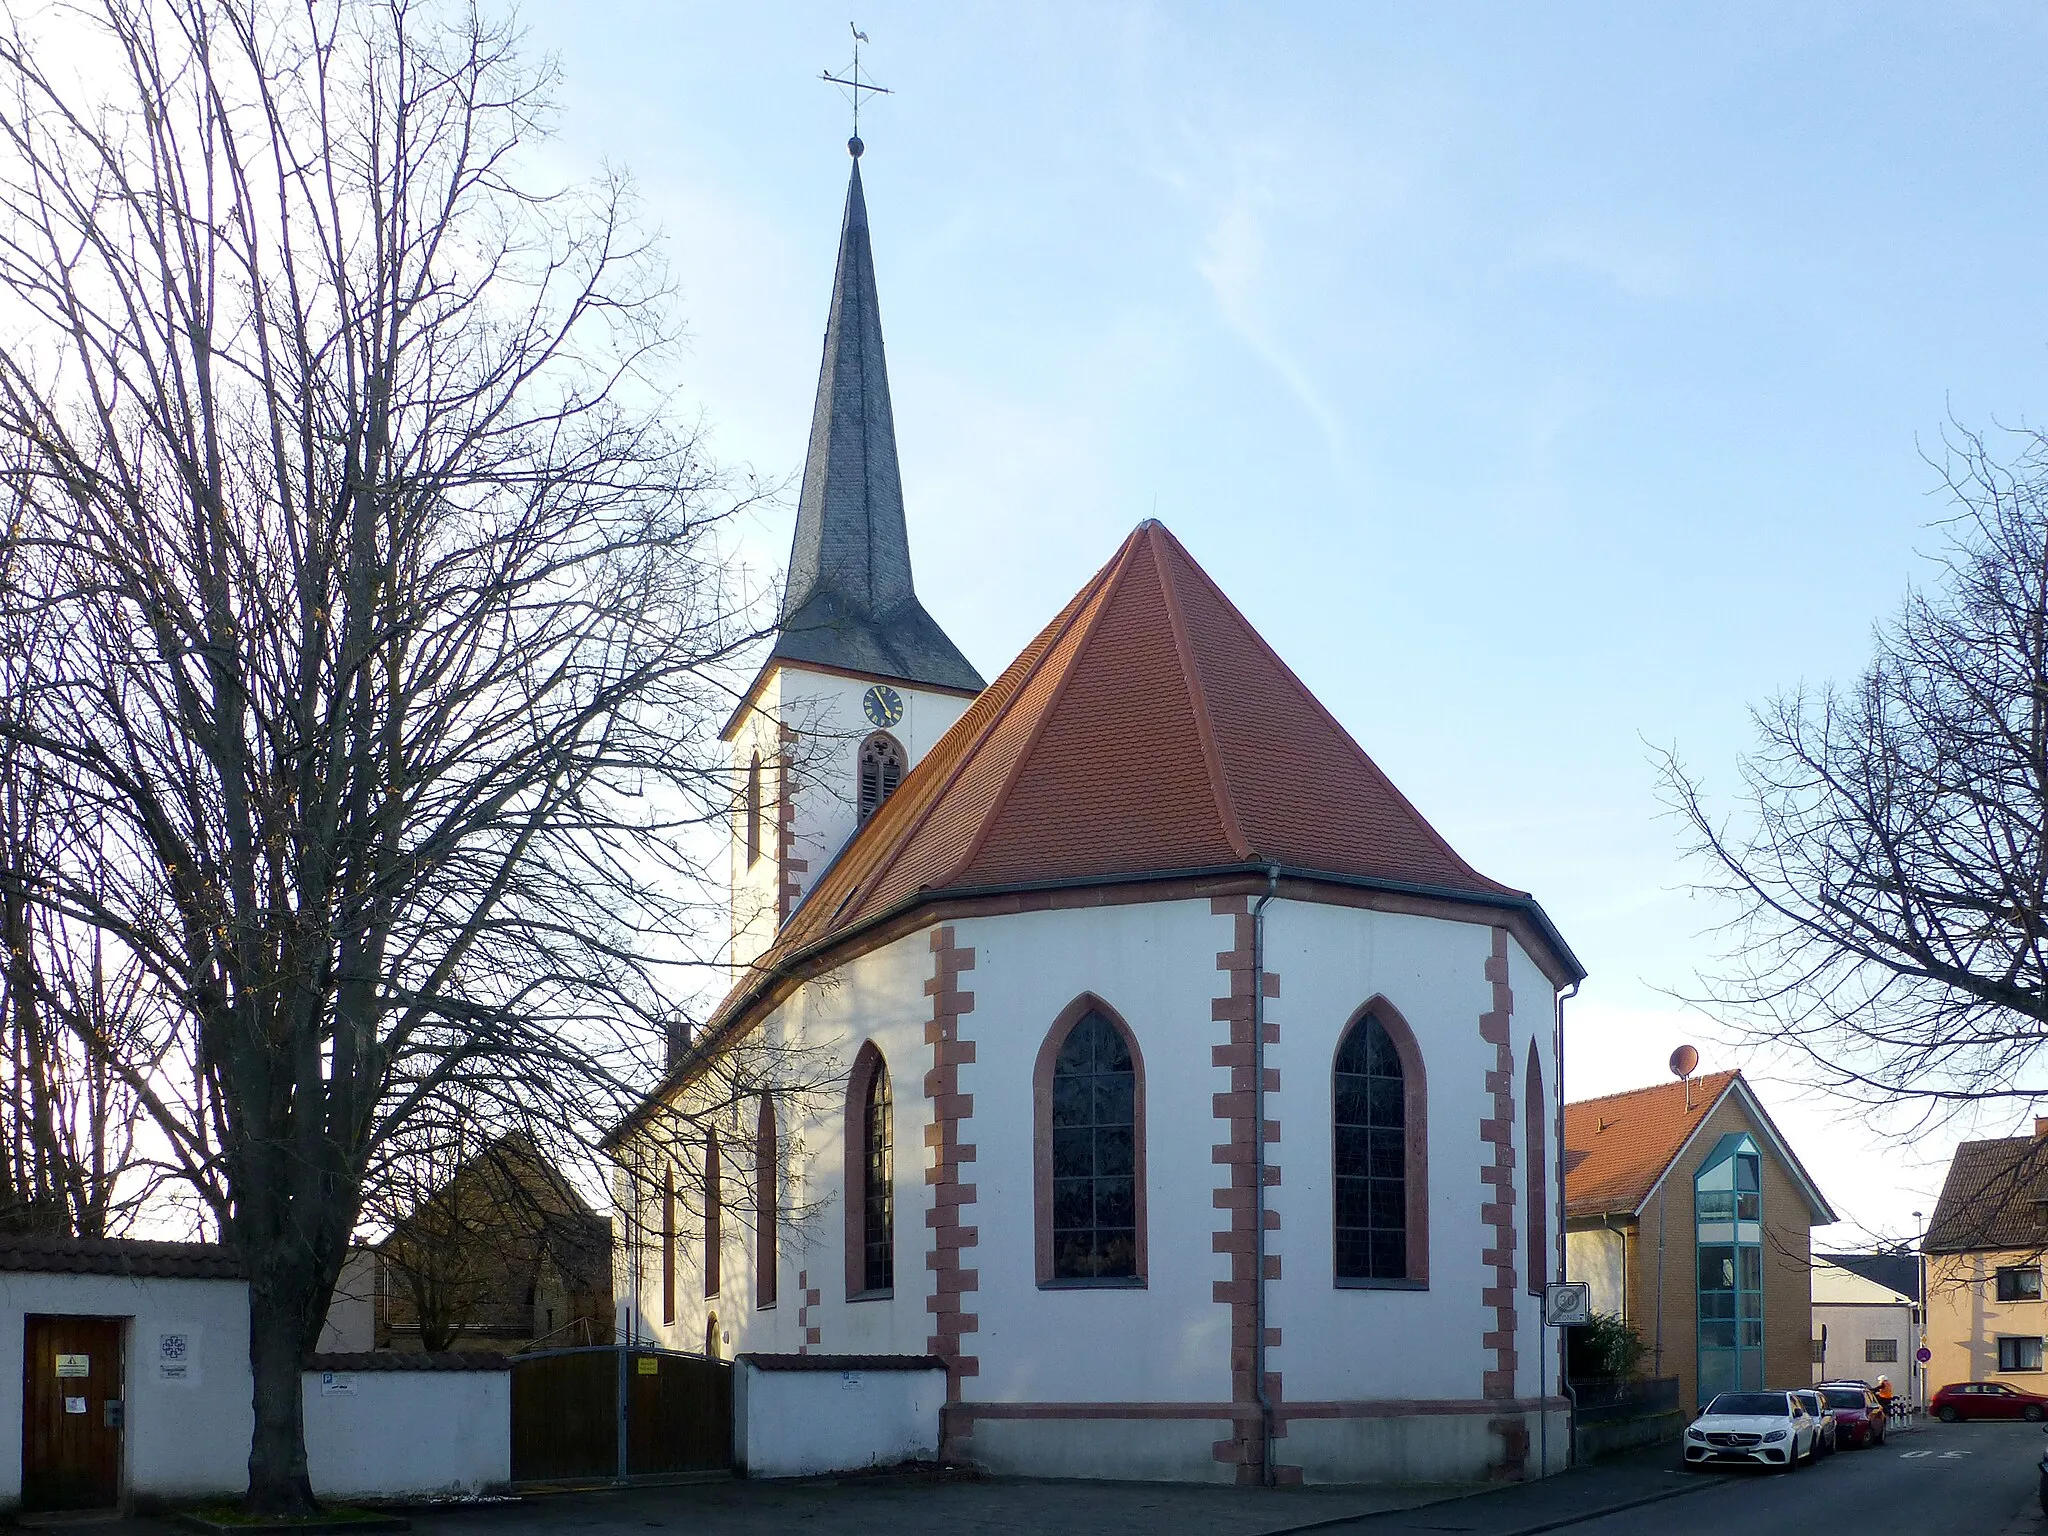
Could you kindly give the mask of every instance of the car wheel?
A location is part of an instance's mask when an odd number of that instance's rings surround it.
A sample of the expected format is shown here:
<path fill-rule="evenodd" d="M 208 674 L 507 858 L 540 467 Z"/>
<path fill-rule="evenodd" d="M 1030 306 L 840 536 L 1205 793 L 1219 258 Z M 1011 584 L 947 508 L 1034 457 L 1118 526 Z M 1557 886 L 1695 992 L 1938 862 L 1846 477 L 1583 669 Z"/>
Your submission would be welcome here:
<path fill-rule="evenodd" d="M 1938 1416 L 1942 1422 L 1952 1424 L 1958 1422 L 1960 1416 L 1954 1405 L 1944 1405 L 1939 1411 Z"/>
<path fill-rule="evenodd" d="M 2042 1407 L 2038 1405 L 2029 1405 L 2023 1412 L 2024 1419 L 2028 1422 L 2041 1422 L 2044 1416 Z"/>

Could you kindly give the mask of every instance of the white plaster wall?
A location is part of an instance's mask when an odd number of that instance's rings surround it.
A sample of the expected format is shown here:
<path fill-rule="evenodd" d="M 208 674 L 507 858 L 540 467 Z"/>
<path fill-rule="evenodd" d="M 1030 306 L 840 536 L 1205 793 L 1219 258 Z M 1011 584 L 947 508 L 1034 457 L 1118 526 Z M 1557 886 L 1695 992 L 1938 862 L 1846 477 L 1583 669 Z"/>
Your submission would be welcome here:
<path fill-rule="evenodd" d="M 1861 1379 L 1874 1384 L 1881 1373 L 1903 1390 L 1917 1369 L 1913 1354 L 1918 1340 L 1910 1303 L 1889 1305 L 1817 1304 L 1813 1306 L 1813 1337 L 1820 1338 L 1825 1325 L 1826 1351 L 1822 1379 Z M 1865 1344 L 1873 1338 L 1897 1341 L 1897 1359 L 1892 1363 L 1867 1362 Z"/>
<path fill-rule="evenodd" d="M 367 1247 L 355 1247 L 350 1250 L 339 1274 L 316 1347 L 317 1353 L 351 1353 L 372 1351 L 375 1347 L 375 1303 L 377 1280 L 377 1254 Z"/>
<path fill-rule="evenodd" d="M 1513 1012 L 1512 1020 L 1514 1127 L 1518 1177 L 1515 1182 L 1518 1277 L 1517 1293 L 1517 1394 L 1527 1398 L 1558 1394 L 1562 1364 L 1560 1331 L 1545 1326 L 1540 1285 L 1561 1277 L 1558 1237 L 1562 1223 L 1557 1112 L 1560 1072 L 1555 1056 L 1557 990 L 1510 930 L 1507 941 Z M 1527 1251 L 1530 1147 L 1527 1142 L 1526 1090 L 1528 1057 L 1533 1046 L 1540 1064 L 1543 1098 L 1545 1252 L 1534 1261 Z"/>
<path fill-rule="evenodd" d="M 925 1304 L 935 1280 L 923 1262 L 933 1193 L 923 1177 L 931 1156 L 923 1135 L 932 1115 L 923 1087 L 932 1052 L 922 1033 L 932 1005 L 923 990 L 934 965 L 927 932 L 918 932 L 851 960 L 830 978 L 807 985 L 776 1010 L 761 1027 L 801 1044 L 800 1071 L 818 1077 L 836 1073 L 840 1083 L 822 1091 L 823 1112 L 800 1123 L 786 1113 L 779 1122 L 785 1160 L 776 1306 L 756 1308 L 755 1210 L 736 1197 L 751 1185 L 756 1105 L 753 1100 L 720 1112 L 721 1148 L 728 1200 L 723 1215 L 720 1295 L 706 1299 L 694 1210 L 679 1199 L 677 1321 L 663 1324 L 658 1169 L 645 1186 L 657 1191 L 618 1264 L 619 1296 L 637 1298 L 620 1320 L 633 1339 L 691 1352 L 702 1350 L 709 1313 L 718 1315 L 721 1353 L 795 1353 L 805 1338 L 797 1316 L 804 1303 L 803 1273 L 821 1297 L 808 1322 L 821 1331 L 818 1353 L 925 1354 L 932 1321 Z M 892 1298 L 847 1302 L 844 1253 L 844 1081 L 863 1042 L 872 1039 L 889 1067 L 894 1105 L 896 1282 Z M 678 1185 L 702 1175 L 693 1158 L 677 1166 Z M 626 1184 L 614 1181 L 622 1205 Z"/>
<path fill-rule="evenodd" d="M 941 1370 L 885 1371 L 758 1371 L 742 1360 L 735 1368 L 735 1454 L 741 1471 L 752 1477 L 794 1477 L 937 1458 L 940 1432 L 940 1411 L 946 1400 L 946 1374 Z"/>
<path fill-rule="evenodd" d="M 731 744 L 736 803 L 743 789 L 746 768 L 755 750 L 763 756 L 763 805 L 772 804 L 776 785 L 773 767 L 780 751 L 779 722 L 800 733 L 794 748 L 796 845 L 794 857 L 808 866 L 795 877 L 800 893 L 807 892 L 855 830 L 859 744 L 875 729 L 862 710 L 862 698 L 872 682 L 885 681 L 904 699 L 903 717 L 888 730 L 903 746 L 913 770 L 973 700 L 890 680 L 848 677 L 780 664 L 763 684 L 752 709 L 738 725 Z M 764 857 L 750 869 L 745 859 L 745 828 L 735 817 L 731 852 L 736 970 L 757 957 L 773 940 L 778 867 L 773 832 L 764 839 Z"/>
<path fill-rule="evenodd" d="M 124 1319 L 125 1392 L 123 1493 L 128 1497 L 176 1499 L 239 1494 L 245 1489 L 253 1419 L 246 1289 L 240 1280 L 130 1279 L 115 1276 L 0 1272 L 0 1508 L 13 1506 L 20 1498 L 25 1330 L 27 1314 L 54 1314 Z M 158 1364 L 160 1338 L 165 1333 L 184 1335 L 187 1345 L 183 1378 L 171 1379 Z"/>
<path fill-rule="evenodd" d="M 309 1473 L 315 1494 L 322 1497 L 473 1495 L 510 1485 L 510 1372 L 501 1371 L 380 1371 L 345 1373 L 304 1372 L 303 1397 Z"/>
<path fill-rule="evenodd" d="M 1291 1402 L 1402 1398 L 1477 1399 L 1494 1356 L 1480 1345 L 1494 1318 L 1481 1299 L 1493 1276 L 1480 1262 L 1491 1233 L 1479 1225 L 1481 1151 L 1479 1125 L 1493 1110 L 1483 1077 L 1494 1068 L 1495 1047 L 1480 1040 L 1478 1019 L 1493 1006 L 1485 968 L 1492 946 L 1488 926 L 1276 899 L 1266 910 L 1267 967 L 1280 975 L 1280 996 L 1267 1002 L 1267 1018 L 1280 1026 L 1280 1044 L 1268 1049 L 1268 1066 L 1281 1072 L 1281 1090 L 1269 1097 L 1269 1115 L 1281 1122 L 1281 1141 L 1272 1154 L 1283 1174 L 1270 1202 L 1282 1220 L 1268 1247 L 1282 1256 L 1283 1279 L 1269 1290 L 1269 1318 L 1284 1340 L 1269 1356 Z M 1427 1291 L 1342 1289 L 1333 1286 L 1331 1071 L 1341 1031 L 1357 1010 L 1376 995 L 1384 995 L 1409 1023 L 1423 1055 L 1428 1095 L 1430 1234 L 1429 1285 Z"/>
<path fill-rule="evenodd" d="M 963 1218 L 979 1235 L 965 1263 L 977 1272 L 979 1288 L 966 1308 L 979 1317 L 980 1331 L 967 1337 L 981 1369 L 963 1388 L 970 1399 L 1026 1402 L 1229 1401 L 1229 1308 L 1214 1302 L 1212 1284 L 1228 1278 L 1228 1260 L 1211 1248 L 1222 1219 L 1211 1198 L 1222 1177 L 1210 1149 L 1228 1135 L 1213 1115 L 1212 1095 L 1228 1089 L 1228 1070 L 1211 1066 L 1211 1047 L 1225 1040 L 1227 1027 L 1211 1020 L 1211 1003 L 1228 982 L 1215 957 L 1233 945 L 1232 919 L 1214 917 L 1202 900 L 1016 914 L 958 922 L 955 940 L 976 950 L 976 968 L 961 979 L 977 1006 L 960 1020 L 961 1036 L 974 1043 L 975 1061 L 960 1071 L 961 1089 L 973 1096 L 973 1118 L 959 1134 L 977 1153 L 965 1170 L 978 1192 Z M 1040 1289 L 1036 1281 L 1033 1069 L 1046 1033 L 1060 1013 L 1083 992 L 1093 992 L 1115 1009 L 1135 1034 L 1145 1069 L 1149 1277 L 1146 1289 Z M 984 1434 L 1003 1421 L 984 1421 L 975 1430 L 978 1456 Z M 1044 1434 L 1037 1429 L 1002 1428 L 996 1437 Z"/>
<path fill-rule="evenodd" d="M 1624 1233 L 1609 1228 L 1572 1231 L 1567 1234 L 1567 1272 L 1569 1280 L 1586 1282 L 1590 1286 L 1591 1306 L 1595 1313 L 1611 1315 L 1627 1320 L 1626 1241 Z"/>

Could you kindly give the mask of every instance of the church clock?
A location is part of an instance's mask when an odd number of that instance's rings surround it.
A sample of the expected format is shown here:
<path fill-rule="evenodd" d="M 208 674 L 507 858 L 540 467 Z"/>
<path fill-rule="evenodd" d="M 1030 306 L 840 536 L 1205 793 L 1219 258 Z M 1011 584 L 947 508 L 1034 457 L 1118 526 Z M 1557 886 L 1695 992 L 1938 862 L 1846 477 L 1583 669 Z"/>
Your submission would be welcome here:
<path fill-rule="evenodd" d="M 903 701 L 899 693 L 890 686 L 877 684 L 869 687 L 863 697 L 863 710 L 868 720 L 878 728 L 892 727 L 901 720 L 903 712 Z"/>

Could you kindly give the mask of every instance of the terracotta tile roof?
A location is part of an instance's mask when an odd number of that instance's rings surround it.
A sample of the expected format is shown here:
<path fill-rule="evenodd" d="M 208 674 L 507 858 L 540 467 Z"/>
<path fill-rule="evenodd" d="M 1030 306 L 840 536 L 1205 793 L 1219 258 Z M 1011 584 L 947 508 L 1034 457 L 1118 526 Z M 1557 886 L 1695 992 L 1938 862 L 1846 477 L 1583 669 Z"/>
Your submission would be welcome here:
<path fill-rule="evenodd" d="M 0 1272 L 74 1273 L 148 1278 L 243 1279 L 245 1274 L 238 1258 L 226 1247 L 209 1244 L 113 1239 L 14 1236 L 0 1238 Z"/>
<path fill-rule="evenodd" d="M 1967 1142 L 1957 1145 L 1942 1191 L 1922 1245 L 1925 1252 L 1953 1252 L 2009 1248 L 2040 1249 L 2048 1246 L 2048 1140 L 2021 1137 Z"/>
<path fill-rule="evenodd" d="M 1686 1085 L 1682 1081 L 1566 1104 L 1565 1111 L 1566 1215 L 1591 1216 L 1635 1212 L 1686 1142 L 1740 1075 L 1733 1070 L 1704 1075 L 1694 1080 L 1688 1110 Z"/>
<path fill-rule="evenodd" d="M 1255 861 L 1486 895 L 1524 896 L 1479 874 L 1453 851 L 1261 638 L 1164 526 L 1149 520 L 976 701 L 828 869 L 784 929 L 779 950 L 811 945 L 920 891 L 1162 872 Z"/>

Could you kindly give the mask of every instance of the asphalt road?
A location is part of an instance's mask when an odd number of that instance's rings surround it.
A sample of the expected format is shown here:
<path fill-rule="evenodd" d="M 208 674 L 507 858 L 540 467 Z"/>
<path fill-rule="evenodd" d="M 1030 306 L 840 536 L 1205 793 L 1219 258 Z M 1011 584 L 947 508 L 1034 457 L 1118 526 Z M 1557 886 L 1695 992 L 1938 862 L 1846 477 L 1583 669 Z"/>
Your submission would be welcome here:
<path fill-rule="evenodd" d="M 1729 1536 L 1734 1533 L 1903 1533 L 1919 1536 L 1997 1536 L 2042 1530 L 2036 1467 L 2045 1443 L 2041 1427 L 2017 1423 L 1931 1424 L 1872 1448 L 1843 1452 L 1798 1472 L 1689 1474 L 1713 1485 L 1699 1493 L 1568 1527 L 1575 1536 L 1611 1536 L 1654 1529 L 1661 1536 Z"/>

